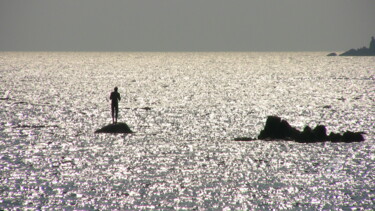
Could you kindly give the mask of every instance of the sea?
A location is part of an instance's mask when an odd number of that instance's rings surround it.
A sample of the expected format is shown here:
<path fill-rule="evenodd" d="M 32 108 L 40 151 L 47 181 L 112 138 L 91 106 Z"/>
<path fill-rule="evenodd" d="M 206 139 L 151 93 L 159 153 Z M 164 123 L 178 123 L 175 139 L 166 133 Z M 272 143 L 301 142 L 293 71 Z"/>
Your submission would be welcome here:
<path fill-rule="evenodd" d="M 0 52 L 0 210 L 374 210 L 375 204 L 375 57 L 327 57 L 327 52 Z M 342 133 L 346 131 L 363 132 L 365 141 L 353 143 L 300 143 L 282 140 L 258 140 L 257 136 L 264 127 L 267 116 L 279 116 L 301 131 L 306 126 L 326 125 L 327 132 Z M 109 97 L 115 86 L 122 97 L 119 106 L 119 121 L 128 124 L 134 134 L 96 134 L 96 130 L 112 122 Z M 253 141 L 234 141 L 239 137 L 252 137 Z"/>

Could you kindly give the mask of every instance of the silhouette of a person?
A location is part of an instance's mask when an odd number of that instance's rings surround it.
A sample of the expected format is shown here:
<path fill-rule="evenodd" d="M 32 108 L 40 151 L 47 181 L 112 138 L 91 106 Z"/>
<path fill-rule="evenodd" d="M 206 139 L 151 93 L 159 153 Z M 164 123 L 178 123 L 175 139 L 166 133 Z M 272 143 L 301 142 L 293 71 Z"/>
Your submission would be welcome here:
<path fill-rule="evenodd" d="M 111 112 L 112 116 L 113 124 L 117 123 L 118 115 L 118 101 L 122 100 L 121 99 L 119 92 L 118 94 L 118 89 L 116 86 L 114 89 L 114 92 L 111 92 L 110 96 L 111 102 Z"/>

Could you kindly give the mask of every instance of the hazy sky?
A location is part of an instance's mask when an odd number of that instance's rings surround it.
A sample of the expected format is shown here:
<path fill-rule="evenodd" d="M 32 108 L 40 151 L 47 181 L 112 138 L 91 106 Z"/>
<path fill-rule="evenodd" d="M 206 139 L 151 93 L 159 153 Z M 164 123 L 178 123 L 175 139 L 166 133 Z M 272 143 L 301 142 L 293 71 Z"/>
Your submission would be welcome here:
<path fill-rule="evenodd" d="M 371 36 L 375 36 L 375 0 L 0 0 L 0 51 L 341 51 L 364 46 L 368 46 Z"/>

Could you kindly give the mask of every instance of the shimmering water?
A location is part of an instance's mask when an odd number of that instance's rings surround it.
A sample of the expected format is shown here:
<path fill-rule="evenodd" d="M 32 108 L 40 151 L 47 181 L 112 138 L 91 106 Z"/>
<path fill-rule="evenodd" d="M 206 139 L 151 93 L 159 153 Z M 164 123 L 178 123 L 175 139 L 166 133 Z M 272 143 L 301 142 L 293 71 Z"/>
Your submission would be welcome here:
<path fill-rule="evenodd" d="M 375 114 L 375 57 L 326 57 L 324 53 L 0 53 L 0 209 L 122 209 L 197 209 L 201 210 L 208 209 L 353 209 L 370 210 L 375 207 L 375 134 L 374 130 Z M 291 125 L 301 129 L 306 125 L 325 124 L 329 132 L 364 131 L 366 141 L 361 143 L 329 143 L 304 144 L 282 141 L 269 142 L 265 141 L 237 142 L 233 138 L 245 136 L 256 137 L 264 126 L 267 115 L 277 115 L 287 120 Z M 137 133 L 130 135 L 93 134 L 95 130 L 111 122 L 109 94 L 117 85 L 123 98 L 120 104 L 120 121 L 127 123 Z"/>

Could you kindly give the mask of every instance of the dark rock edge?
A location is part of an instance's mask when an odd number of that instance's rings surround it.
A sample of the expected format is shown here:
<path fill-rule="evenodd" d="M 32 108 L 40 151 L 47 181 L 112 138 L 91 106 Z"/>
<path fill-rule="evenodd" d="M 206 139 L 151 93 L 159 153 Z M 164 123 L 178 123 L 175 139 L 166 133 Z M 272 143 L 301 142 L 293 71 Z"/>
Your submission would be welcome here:
<path fill-rule="evenodd" d="M 116 124 L 110 124 L 105 126 L 100 129 L 96 130 L 95 133 L 133 133 L 133 132 L 126 123 L 118 123 Z"/>
<path fill-rule="evenodd" d="M 356 49 L 351 49 L 339 55 L 340 56 L 375 56 L 375 38 L 373 37 L 371 37 L 371 39 L 369 47 L 364 47 Z M 335 53 L 331 53 L 326 56 L 337 56 L 337 54 Z"/>

